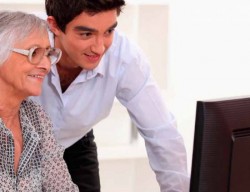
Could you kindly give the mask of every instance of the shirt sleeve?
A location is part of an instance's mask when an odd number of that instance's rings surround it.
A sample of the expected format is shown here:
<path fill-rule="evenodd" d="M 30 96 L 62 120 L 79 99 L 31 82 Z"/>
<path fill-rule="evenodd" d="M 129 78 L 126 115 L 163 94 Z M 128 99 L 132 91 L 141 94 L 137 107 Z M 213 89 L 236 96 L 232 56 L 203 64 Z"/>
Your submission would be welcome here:
<path fill-rule="evenodd" d="M 45 192 L 49 192 L 53 191 L 54 192 L 59 191 L 78 192 L 79 190 L 77 186 L 72 182 L 71 177 L 69 173 L 65 162 L 63 158 L 64 149 L 56 141 L 52 133 L 52 124 L 50 120 L 47 115 L 42 108 L 40 108 L 38 113 L 40 117 L 40 121 L 43 128 L 43 135 L 41 143 L 42 147 L 42 175 L 43 191 Z"/>
<path fill-rule="evenodd" d="M 187 172 L 187 166 L 186 151 L 182 137 L 178 131 L 176 125 L 176 121 L 173 115 L 168 110 L 156 83 L 150 74 L 150 69 L 148 61 L 140 50 L 131 50 L 126 45 L 127 57 L 131 56 L 128 62 L 123 62 L 123 67 L 118 86 L 117 95 L 118 100 L 126 107 L 133 122 L 136 126 L 141 136 L 144 138 L 147 152 L 149 158 L 149 162 L 156 175 L 157 180 L 160 186 L 161 192 L 185 192 L 189 191 L 189 176 Z"/>

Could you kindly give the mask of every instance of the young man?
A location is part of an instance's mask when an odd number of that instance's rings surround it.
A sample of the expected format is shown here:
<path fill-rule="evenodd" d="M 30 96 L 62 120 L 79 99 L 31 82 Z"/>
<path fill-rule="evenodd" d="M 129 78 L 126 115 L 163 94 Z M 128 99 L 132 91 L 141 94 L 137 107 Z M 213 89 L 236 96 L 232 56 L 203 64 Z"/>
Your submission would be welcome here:
<path fill-rule="evenodd" d="M 62 50 L 62 57 L 57 65 L 52 67 L 51 71 L 45 80 L 41 97 L 37 98 L 48 112 L 54 123 L 54 132 L 58 142 L 67 148 L 64 156 L 73 180 L 83 192 L 100 192 L 100 186 L 97 154 L 92 127 L 100 121 L 108 116 L 115 97 L 126 107 L 132 120 L 137 127 L 145 142 L 150 164 L 155 173 L 162 192 L 181 192 L 188 191 L 188 180 L 186 165 L 186 154 L 182 138 L 176 128 L 175 119 L 165 107 L 158 88 L 150 73 L 148 62 L 139 49 L 115 30 L 117 23 L 117 18 L 125 4 L 124 0 L 46 0 L 47 19 L 52 33 L 51 40 L 52 45 Z"/>

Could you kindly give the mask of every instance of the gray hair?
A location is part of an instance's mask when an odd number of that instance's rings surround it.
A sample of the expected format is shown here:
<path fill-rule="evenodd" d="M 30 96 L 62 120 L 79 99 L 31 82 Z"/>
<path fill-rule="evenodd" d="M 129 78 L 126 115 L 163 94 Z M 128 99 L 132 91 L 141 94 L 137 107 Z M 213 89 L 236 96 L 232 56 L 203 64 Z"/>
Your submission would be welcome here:
<path fill-rule="evenodd" d="M 47 29 L 47 22 L 34 15 L 18 11 L 0 11 L 0 45 L 1 43 L 0 52 L 0 65 L 4 63 L 8 58 L 9 57 L 11 48 L 13 48 L 14 44 L 17 43 L 30 35 L 30 34 L 34 32 L 34 31 L 40 33 L 45 33 Z"/>

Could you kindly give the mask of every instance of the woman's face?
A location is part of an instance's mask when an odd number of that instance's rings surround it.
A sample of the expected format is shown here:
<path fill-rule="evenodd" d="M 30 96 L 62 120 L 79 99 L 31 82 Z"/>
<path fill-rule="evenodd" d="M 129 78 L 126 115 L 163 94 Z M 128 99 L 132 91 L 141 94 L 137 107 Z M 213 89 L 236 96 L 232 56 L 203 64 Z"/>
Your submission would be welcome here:
<path fill-rule="evenodd" d="M 12 51 L 7 61 L 3 63 L 0 67 L 0 83 L 1 91 L 5 91 L 5 93 L 8 93 L 8 96 L 14 96 L 23 99 L 29 96 L 36 96 L 41 93 L 42 83 L 45 76 L 49 71 L 51 66 L 49 59 L 46 56 L 42 57 L 41 61 L 35 65 L 30 63 L 28 56 L 17 53 Z M 37 47 L 46 48 L 50 47 L 48 36 L 47 32 L 41 33 L 35 31 L 20 42 L 15 43 L 13 48 L 24 49 L 28 50 L 33 47 Z"/>

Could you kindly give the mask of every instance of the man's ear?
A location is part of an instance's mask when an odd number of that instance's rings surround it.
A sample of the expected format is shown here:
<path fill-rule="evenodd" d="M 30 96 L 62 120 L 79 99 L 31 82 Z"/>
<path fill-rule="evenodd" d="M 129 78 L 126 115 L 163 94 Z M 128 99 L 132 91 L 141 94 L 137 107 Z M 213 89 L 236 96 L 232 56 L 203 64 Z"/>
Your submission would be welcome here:
<path fill-rule="evenodd" d="M 47 19 L 48 24 L 50 29 L 56 36 L 59 35 L 59 34 L 61 31 L 57 24 L 57 23 L 54 17 L 52 16 L 48 16 Z"/>

